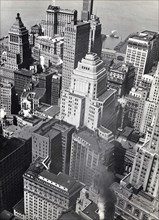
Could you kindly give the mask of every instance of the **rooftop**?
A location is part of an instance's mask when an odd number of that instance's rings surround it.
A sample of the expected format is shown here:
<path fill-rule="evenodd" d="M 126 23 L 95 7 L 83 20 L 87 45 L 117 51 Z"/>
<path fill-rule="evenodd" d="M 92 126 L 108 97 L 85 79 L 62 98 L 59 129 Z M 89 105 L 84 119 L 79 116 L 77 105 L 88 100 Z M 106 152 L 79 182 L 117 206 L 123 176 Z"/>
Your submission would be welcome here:
<path fill-rule="evenodd" d="M 61 216 L 57 219 L 59 220 L 84 220 L 84 218 L 83 218 L 76 213 L 72 210 L 69 210 L 62 212 Z"/>
<path fill-rule="evenodd" d="M 63 173 L 58 173 L 58 175 L 56 175 L 48 171 L 44 170 L 43 172 L 39 174 L 41 176 L 57 184 L 56 186 L 58 187 L 58 185 L 63 187 L 67 189 L 67 190 L 70 194 L 77 190 L 77 188 L 81 188 L 83 185 L 81 183 L 67 175 Z"/>
<path fill-rule="evenodd" d="M 13 214 L 6 210 L 3 210 L 0 214 L 0 219 L 3 220 L 14 220 L 15 219 Z"/>
<path fill-rule="evenodd" d="M 15 69 L 14 74 L 17 74 L 30 77 L 32 76 L 32 71 L 30 70 L 24 69 L 20 69 L 22 70 L 16 70 Z"/>
<path fill-rule="evenodd" d="M 98 101 L 103 102 L 104 101 L 116 93 L 116 90 L 114 89 L 109 89 L 105 91 L 102 95 L 98 97 Z"/>
<path fill-rule="evenodd" d="M 153 202 L 154 198 L 148 195 L 148 194 L 141 190 L 137 195 L 129 191 L 131 190 L 126 187 L 123 187 L 119 184 L 115 182 L 116 183 L 113 183 L 111 187 L 115 192 L 116 193 L 120 196 L 120 194 L 122 198 L 125 197 L 125 200 L 129 200 L 129 203 L 133 203 L 135 207 L 139 206 L 141 208 L 139 209 L 144 209 L 144 212 L 147 212 L 149 215 L 150 213 L 157 217 L 158 215 L 158 210 L 156 210 Z"/>
<path fill-rule="evenodd" d="M 85 128 L 78 131 L 78 132 L 73 134 L 74 137 L 81 138 L 83 143 L 83 141 L 89 144 L 91 148 L 92 149 L 96 152 L 98 153 L 105 152 L 105 151 L 113 148 L 114 146 L 114 145 L 108 142 L 102 138 L 100 137 L 92 131 L 87 128 Z"/>
<path fill-rule="evenodd" d="M 98 210 L 99 210 L 97 206 L 94 202 L 92 202 L 81 212 L 84 213 L 87 217 L 88 215 L 88 218 L 92 219 L 99 220 Z"/>
<path fill-rule="evenodd" d="M 136 33 L 136 35 L 130 37 L 129 40 L 139 40 L 147 42 L 149 42 L 156 38 L 157 34 L 157 32 L 156 32 L 146 30 L 144 31 L 140 32 L 142 33 Z"/>
<path fill-rule="evenodd" d="M 60 107 L 57 105 L 55 105 L 51 106 L 45 103 L 41 103 L 41 105 L 35 108 L 35 110 L 44 114 L 45 114 L 46 117 L 51 116 L 49 117 L 54 117 L 56 115 L 60 112 Z"/>
<path fill-rule="evenodd" d="M 14 132 L 13 133 L 19 130 L 21 128 L 19 126 L 11 125 L 7 127 L 3 130 L 10 132 Z"/>
<path fill-rule="evenodd" d="M 24 199 L 23 198 L 12 208 L 14 209 L 22 214 L 24 214 Z"/>
<path fill-rule="evenodd" d="M 28 98 L 26 97 L 31 93 L 35 93 L 34 99 L 39 99 L 43 97 L 45 93 L 46 89 L 44 88 L 36 88 L 36 87 L 33 89 L 28 91 L 24 91 L 21 96 L 24 98 Z"/>
<path fill-rule="evenodd" d="M 26 140 L 30 139 L 32 137 L 32 133 L 41 126 L 44 122 L 45 121 L 42 121 L 40 122 L 36 125 L 35 126 L 31 126 L 27 125 L 16 131 L 14 133 L 13 137 L 20 138 Z"/>
<path fill-rule="evenodd" d="M 67 194 L 71 195 L 73 192 L 83 188 L 83 184 L 82 184 L 76 180 L 67 175 L 63 173 L 58 173 L 58 175 L 56 175 L 44 169 L 44 167 L 41 162 L 43 161 L 39 158 L 38 159 L 35 163 L 32 163 L 29 168 L 25 173 L 24 175 L 30 178 L 35 180 L 33 181 L 45 183 L 44 186 L 49 187 L 50 191 L 52 187 L 52 189 L 59 189 L 63 191 Z"/>
<path fill-rule="evenodd" d="M 19 115 L 17 116 L 17 120 L 18 118 L 23 120 L 24 121 L 32 124 L 33 125 L 39 124 L 38 123 L 42 120 L 36 116 L 32 115 L 31 117 L 26 117 Z"/>
<path fill-rule="evenodd" d="M 6 159 L 4 158 L 8 156 L 12 153 L 12 152 L 17 150 L 18 148 L 24 144 L 24 142 L 22 140 L 15 138 L 8 139 L 3 137 L 4 136 L 0 135 L 0 160 Z"/>

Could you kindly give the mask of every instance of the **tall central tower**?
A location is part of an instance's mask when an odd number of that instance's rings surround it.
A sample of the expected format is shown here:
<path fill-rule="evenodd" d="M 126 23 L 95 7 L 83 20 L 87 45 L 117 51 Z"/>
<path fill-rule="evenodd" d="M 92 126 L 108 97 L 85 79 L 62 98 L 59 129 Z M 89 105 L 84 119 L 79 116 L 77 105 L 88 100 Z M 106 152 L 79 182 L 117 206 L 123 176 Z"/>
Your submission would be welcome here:
<path fill-rule="evenodd" d="M 17 64 L 27 63 L 30 56 L 29 42 L 28 35 L 28 31 L 24 25 L 22 21 L 19 13 L 17 13 L 16 21 L 15 22 L 12 26 L 9 32 L 9 51 L 15 54 L 17 54 L 18 57 Z"/>
<path fill-rule="evenodd" d="M 88 21 L 89 20 L 91 15 L 92 15 L 93 9 L 93 0 L 83 0 L 83 11 L 82 9 L 81 19 L 84 21 Z"/>

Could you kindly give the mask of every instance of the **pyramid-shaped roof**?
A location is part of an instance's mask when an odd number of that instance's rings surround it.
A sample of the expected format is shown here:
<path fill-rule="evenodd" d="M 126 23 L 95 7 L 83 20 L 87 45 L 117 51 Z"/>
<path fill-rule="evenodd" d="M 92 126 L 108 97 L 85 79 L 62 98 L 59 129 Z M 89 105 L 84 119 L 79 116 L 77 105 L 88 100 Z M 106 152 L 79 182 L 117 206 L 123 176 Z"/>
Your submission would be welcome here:
<path fill-rule="evenodd" d="M 26 32 L 27 30 L 22 21 L 19 13 L 17 13 L 16 21 L 15 22 L 10 29 L 9 34 L 11 33 L 20 34 L 20 35 Z"/>

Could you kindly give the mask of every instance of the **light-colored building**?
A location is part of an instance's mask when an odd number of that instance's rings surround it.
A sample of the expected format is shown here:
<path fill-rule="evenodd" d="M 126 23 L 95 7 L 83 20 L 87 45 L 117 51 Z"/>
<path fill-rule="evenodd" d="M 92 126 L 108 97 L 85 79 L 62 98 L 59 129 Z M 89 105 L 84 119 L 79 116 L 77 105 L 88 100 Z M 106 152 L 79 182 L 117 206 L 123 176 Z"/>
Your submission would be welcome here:
<path fill-rule="evenodd" d="M 90 21 L 89 19 L 90 25 L 90 35 L 89 44 L 89 48 L 88 52 L 90 52 L 97 53 L 97 54 L 100 58 L 101 54 L 102 48 L 102 41 L 101 28 L 101 24 L 99 18 L 100 17 L 96 17 L 98 16 L 92 14 L 90 17 Z"/>
<path fill-rule="evenodd" d="M 128 117 L 130 121 L 131 126 L 134 126 L 138 121 L 138 126 L 141 121 L 141 118 L 138 117 L 139 118 L 137 122 L 136 123 L 137 118 L 137 114 L 141 117 L 142 111 L 140 111 L 140 116 L 138 112 L 139 106 L 140 104 L 143 110 L 143 108 L 144 104 L 147 97 L 147 90 L 142 89 L 140 88 L 136 89 L 133 87 L 129 93 L 130 94 L 126 95 L 125 99 L 126 99 L 128 109 L 129 109 L 128 113 Z"/>
<path fill-rule="evenodd" d="M 42 26 L 44 27 L 44 35 L 53 38 L 55 34 L 63 35 L 65 32 L 65 28 L 66 24 L 72 21 L 76 21 L 77 19 L 77 12 L 76 10 L 62 9 L 58 6 L 49 5 L 47 10 L 46 13 L 46 23 L 44 26 L 44 21 Z"/>
<path fill-rule="evenodd" d="M 113 184 L 112 187 L 115 192 L 117 198 L 116 209 L 116 214 L 119 215 L 125 219 L 129 218 L 133 220 L 158 220 L 159 204 L 158 198 L 159 188 L 159 137 L 159 105 L 150 127 L 147 130 L 146 139 L 145 137 L 144 143 L 138 143 L 137 145 L 138 149 L 136 153 L 131 173 L 130 173 L 121 180 L 120 184 L 116 183 Z"/>
<path fill-rule="evenodd" d="M 33 58 L 38 61 L 40 61 L 41 65 L 44 66 L 44 65 L 48 67 L 52 65 L 59 65 L 62 63 L 63 55 L 63 50 L 64 38 L 59 36 L 57 37 L 52 38 L 47 36 L 37 36 L 35 39 L 35 46 L 33 49 Z"/>
<path fill-rule="evenodd" d="M 157 33 L 155 32 L 148 31 L 146 30 L 133 36 L 128 39 L 128 43 L 126 53 L 125 61 L 134 65 L 136 69 L 135 82 L 135 86 L 138 86 L 142 78 L 143 74 L 148 73 L 149 71 L 152 67 L 154 62 L 157 61 L 158 57 L 159 43 L 159 37 Z"/>
<path fill-rule="evenodd" d="M 83 187 L 83 185 L 77 181 L 65 174 L 61 173 L 57 175 L 50 172 L 44 168 L 43 164 L 36 161 L 35 163 L 31 165 L 25 173 L 23 177 L 24 181 L 24 201 L 23 208 L 24 214 L 23 212 L 24 219 L 31 220 L 35 219 L 42 220 L 47 219 L 45 220 L 56 219 L 61 215 L 63 211 L 65 211 L 71 207 L 75 209 L 76 200 L 79 195 L 80 191 Z M 14 208 L 14 213 L 18 218 L 19 214 L 18 206 Z"/>
<path fill-rule="evenodd" d="M 145 102 L 144 107 L 142 112 L 141 121 L 139 129 L 140 132 L 145 134 L 147 130 L 147 127 L 150 126 L 151 123 L 154 115 L 156 111 L 157 107 L 159 103 L 159 64 L 158 62 L 158 66 L 155 73 L 153 77 L 152 83 L 150 89 L 149 95 Z"/>
<path fill-rule="evenodd" d="M 11 101 L 12 89 L 12 85 L 9 83 L 0 83 L 0 109 L 4 109 L 4 110 L 6 114 L 6 116 L 12 115 L 11 114 Z"/>
<path fill-rule="evenodd" d="M 81 62 L 78 63 L 78 67 L 73 71 L 71 78 L 71 85 L 69 90 L 64 90 L 61 95 L 60 114 L 60 118 L 65 121 L 76 126 L 76 129 L 80 127 L 85 126 L 92 130 L 96 130 L 100 125 L 102 125 L 111 130 L 111 124 L 114 120 L 114 110 L 113 106 L 115 102 L 116 90 L 111 89 L 107 90 L 106 86 L 107 78 L 106 70 L 103 65 L 103 61 L 94 53 L 89 53 L 83 58 Z M 111 111 L 108 110 L 111 106 Z"/>

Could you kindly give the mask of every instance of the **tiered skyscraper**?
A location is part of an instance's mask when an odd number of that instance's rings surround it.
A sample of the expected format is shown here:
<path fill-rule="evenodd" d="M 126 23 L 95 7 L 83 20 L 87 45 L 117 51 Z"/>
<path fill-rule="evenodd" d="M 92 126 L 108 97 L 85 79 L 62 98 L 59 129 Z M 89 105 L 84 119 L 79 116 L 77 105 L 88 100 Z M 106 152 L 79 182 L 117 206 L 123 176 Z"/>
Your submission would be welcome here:
<path fill-rule="evenodd" d="M 30 53 L 29 48 L 28 31 L 24 25 L 22 21 L 19 13 L 18 12 L 16 19 L 16 21 L 11 28 L 9 32 L 9 51 L 6 66 L 14 70 L 15 69 L 22 66 L 23 67 L 27 67 L 28 65 L 28 61 Z M 19 65 L 21 66 L 16 66 Z"/>
<path fill-rule="evenodd" d="M 71 85 L 69 90 L 64 90 L 61 96 L 60 115 L 63 120 L 69 123 L 74 125 L 78 128 L 86 125 L 89 129 L 94 130 L 98 128 L 102 124 L 106 125 L 107 128 L 110 129 L 109 127 L 110 123 L 114 120 L 113 104 L 115 97 L 116 90 L 111 89 L 106 91 L 106 86 L 107 78 L 106 69 L 104 68 L 103 61 L 94 53 L 89 53 L 83 58 L 81 62 L 78 63 L 78 67 L 73 71 L 71 79 Z M 111 112 L 108 113 L 108 106 L 111 107 Z"/>
<path fill-rule="evenodd" d="M 8 42 L 9 49 L 7 52 L 7 60 L 3 67 L 0 68 L 2 68 L 1 77 L 5 79 L 7 79 L 8 82 L 10 82 L 14 83 L 14 70 L 21 68 L 27 68 L 29 67 L 30 59 L 30 51 L 28 35 L 28 31 L 24 25 L 22 21 L 19 13 L 17 13 L 16 21 L 15 22 L 12 26 L 9 31 L 9 44 Z"/>

